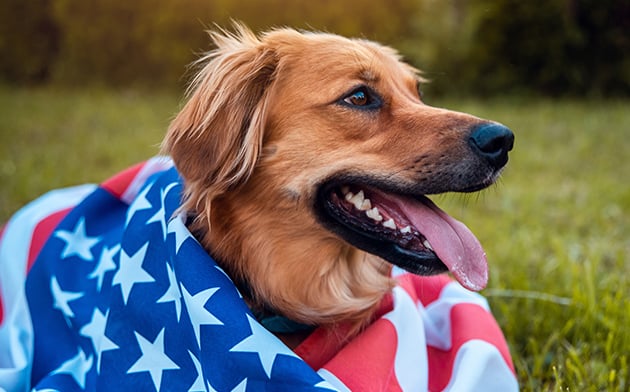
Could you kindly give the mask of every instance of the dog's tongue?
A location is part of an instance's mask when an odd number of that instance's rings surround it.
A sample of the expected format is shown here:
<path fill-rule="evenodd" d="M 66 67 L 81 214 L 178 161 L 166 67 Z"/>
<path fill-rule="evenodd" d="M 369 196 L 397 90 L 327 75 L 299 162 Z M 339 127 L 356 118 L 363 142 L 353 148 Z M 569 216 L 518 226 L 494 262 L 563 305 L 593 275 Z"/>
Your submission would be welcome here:
<path fill-rule="evenodd" d="M 472 232 L 462 223 L 451 217 L 426 198 L 421 202 L 411 199 L 401 198 L 398 202 L 399 206 L 418 231 L 423 234 L 431 245 L 433 250 L 454 276 L 464 287 L 474 291 L 482 290 L 486 285 L 488 277 L 487 258 L 482 246 Z"/>

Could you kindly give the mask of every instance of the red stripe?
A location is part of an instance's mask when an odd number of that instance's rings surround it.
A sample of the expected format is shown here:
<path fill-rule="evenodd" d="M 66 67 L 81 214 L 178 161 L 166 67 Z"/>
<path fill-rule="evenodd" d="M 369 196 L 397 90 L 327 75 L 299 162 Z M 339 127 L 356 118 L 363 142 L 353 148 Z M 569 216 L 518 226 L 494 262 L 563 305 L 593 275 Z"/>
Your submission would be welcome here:
<path fill-rule="evenodd" d="M 320 369 L 338 353 L 347 342 L 347 337 L 351 326 L 348 324 L 338 324 L 331 328 L 320 327 L 315 330 L 301 343 L 293 351 L 299 356 L 312 368 L 316 370 Z"/>
<path fill-rule="evenodd" d="M 348 338 L 353 327 L 351 323 L 339 323 L 329 328 L 323 327 L 319 327 L 293 350 L 299 356 L 312 368 L 316 370 L 320 369 L 341 351 L 348 342 Z M 387 293 L 381 301 L 372 318 L 374 320 L 378 320 L 384 315 L 393 309 L 393 297 L 391 293 Z"/>
<path fill-rule="evenodd" d="M 324 367 L 336 376 L 352 391 L 401 391 L 396 376 L 394 367 L 397 344 L 397 333 L 395 328 L 389 320 L 380 319 L 368 327 L 366 331 L 347 344 L 348 345 Z"/>
<path fill-rule="evenodd" d="M 131 167 L 115 175 L 107 180 L 101 184 L 101 187 L 108 191 L 117 198 L 121 198 L 131 183 L 138 174 L 145 164 L 145 162 L 142 162 Z"/>
<path fill-rule="evenodd" d="M 27 273 L 31 268 L 45 243 L 59 223 L 69 212 L 73 208 L 68 208 L 56 212 L 49 215 L 37 223 L 33 231 L 29 247 L 29 252 L 27 262 Z M 0 325 L 3 320 L 3 310 L 2 299 L 0 296 Z M 6 229 L 6 225 L 0 229 L 0 242 L 3 238 L 3 236 Z"/>
<path fill-rule="evenodd" d="M 61 210 L 54 213 L 41 220 L 35 227 L 31 240 L 29 251 L 27 266 L 27 272 L 29 271 L 47 240 L 63 218 L 69 213 L 72 208 L 66 208 L 68 209 Z"/>
<path fill-rule="evenodd" d="M 320 369 L 341 351 L 348 340 L 346 336 L 351 326 L 338 324 L 329 329 L 321 327 L 317 329 L 305 340 L 300 345 L 293 350 L 298 355 L 314 369 Z M 443 288 L 452 281 L 447 275 L 442 275 L 426 277 L 422 277 L 411 274 L 405 274 L 395 277 L 401 287 L 409 294 L 414 301 L 420 301 L 426 306 L 438 299 Z M 393 297 L 390 293 L 384 297 L 374 315 L 372 319 L 377 320 L 393 309 Z"/>
<path fill-rule="evenodd" d="M 429 390 L 443 390 L 450 380 L 456 356 L 461 346 L 471 340 L 483 340 L 497 348 L 505 361 L 514 373 L 514 369 L 506 342 L 498 325 L 491 315 L 479 305 L 467 303 L 453 305 L 450 316 L 451 322 L 452 345 L 450 351 L 444 351 L 428 345 L 428 357 L 430 366 L 429 377 Z"/>
<path fill-rule="evenodd" d="M 73 208 L 68 208 L 56 212 L 50 215 L 38 222 L 33 231 L 29 248 L 29 252 L 27 262 L 27 272 L 30 270 L 45 243 L 59 223 L 69 212 Z M 0 325 L 3 320 L 3 311 L 2 298 L 0 298 Z M 0 232 L 0 241 L 2 239 L 6 226 L 3 226 Z"/>
<path fill-rule="evenodd" d="M 447 274 L 443 274 L 432 276 L 419 276 L 411 274 L 406 274 L 398 278 L 402 282 L 408 283 L 405 285 L 401 284 L 405 289 L 414 299 L 417 297 L 424 307 L 439 299 L 441 292 L 446 285 L 452 282 L 452 280 Z M 410 286 L 413 287 L 410 291 Z"/>

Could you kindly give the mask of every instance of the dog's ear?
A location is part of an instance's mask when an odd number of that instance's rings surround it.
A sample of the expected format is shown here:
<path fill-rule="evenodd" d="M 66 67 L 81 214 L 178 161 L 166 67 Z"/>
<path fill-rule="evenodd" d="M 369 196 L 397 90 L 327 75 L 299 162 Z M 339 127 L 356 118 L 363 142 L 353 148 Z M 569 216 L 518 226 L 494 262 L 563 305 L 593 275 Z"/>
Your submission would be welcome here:
<path fill-rule="evenodd" d="M 262 146 L 268 91 L 272 85 L 277 65 L 277 55 L 273 49 L 259 40 L 252 32 L 240 25 L 236 25 L 237 32 L 233 34 L 223 31 L 209 33 L 217 48 L 198 60 L 201 69 L 193 80 L 188 91 L 188 100 L 171 124 L 162 146 L 162 151 L 171 156 L 178 170 L 186 183 L 187 194 L 184 209 L 205 210 L 213 199 L 247 180 L 255 166 Z"/>

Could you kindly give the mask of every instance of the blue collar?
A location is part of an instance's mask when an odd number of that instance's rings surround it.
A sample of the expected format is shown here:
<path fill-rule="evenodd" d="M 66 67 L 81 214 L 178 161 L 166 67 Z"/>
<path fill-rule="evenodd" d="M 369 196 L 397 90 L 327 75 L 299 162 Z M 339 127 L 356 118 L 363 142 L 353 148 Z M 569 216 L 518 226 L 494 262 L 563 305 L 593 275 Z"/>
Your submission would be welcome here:
<path fill-rule="evenodd" d="M 315 326 L 300 323 L 280 315 L 263 312 L 255 314 L 255 315 L 259 323 L 268 330 L 273 333 L 292 333 L 309 331 L 315 329 Z"/>

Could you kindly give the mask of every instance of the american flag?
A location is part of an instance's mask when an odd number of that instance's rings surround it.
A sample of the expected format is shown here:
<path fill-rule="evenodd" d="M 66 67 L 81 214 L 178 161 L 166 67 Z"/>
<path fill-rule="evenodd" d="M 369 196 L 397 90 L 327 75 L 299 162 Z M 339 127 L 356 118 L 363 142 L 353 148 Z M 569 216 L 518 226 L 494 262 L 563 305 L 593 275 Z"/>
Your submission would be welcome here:
<path fill-rule="evenodd" d="M 97 390 L 172 391 L 510 391 L 519 389 L 507 345 L 485 299 L 444 276 L 420 277 L 396 271 L 398 286 L 384 299 L 375 321 L 350 341 L 343 340 L 343 327 L 316 330 L 299 346 L 292 351 L 258 322 L 229 278 L 188 231 L 181 216 L 176 214 L 182 191 L 180 176 L 167 158 L 155 158 L 122 172 L 99 186 L 87 185 L 52 191 L 23 208 L 0 230 L 0 391 L 93 391 Z"/>

